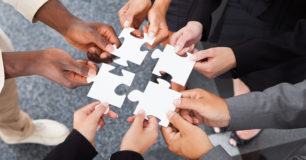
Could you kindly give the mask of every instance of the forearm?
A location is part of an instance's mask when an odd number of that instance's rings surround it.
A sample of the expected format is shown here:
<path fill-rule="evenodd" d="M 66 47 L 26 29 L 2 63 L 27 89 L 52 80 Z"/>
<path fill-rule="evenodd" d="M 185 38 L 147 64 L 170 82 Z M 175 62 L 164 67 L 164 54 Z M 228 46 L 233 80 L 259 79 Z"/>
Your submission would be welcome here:
<path fill-rule="evenodd" d="M 171 0 L 155 0 L 152 7 L 156 7 L 160 9 L 161 13 L 165 16 L 166 16 L 167 11 L 170 4 Z"/>
<path fill-rule="evenodd" d="M 263 92 L 255 92 L 227 99 L 227 103 L 229 108 L 231 118 L 230 123 L 229 130 L 240 130 L 262 128 L 279 128 L 283 129 L 300 128 L 306 127 L 306 98 L 306 80 L 302 82 L 295 85 L 284 83 L 273 87 L 268 89 Z"/>
<path fill-rule="evenodd" d="M 62 3 L 58 0 L 49 0 L 48 2 L 39 9 L 35 16 L 36 19 L 40 21 L 54 29 L 63 35 L 65 35 L 66 32 L 69 27 L 70 26 L 74 23 L 82 20 L 78 18 L 69 12 Z"/>
<path fill-rule="evenodd" d="M 3 52 L 2 54 L 3 58 L 3 62 L 5 73 L 5 77 L 6 79 L 18 77 L 23 76 L 28 76 L 36 74 L 38 70 L 37 65 L 41 59 L 37 57 L 40 57 L 43 51 L 30 51 L 28 52 Z"/>

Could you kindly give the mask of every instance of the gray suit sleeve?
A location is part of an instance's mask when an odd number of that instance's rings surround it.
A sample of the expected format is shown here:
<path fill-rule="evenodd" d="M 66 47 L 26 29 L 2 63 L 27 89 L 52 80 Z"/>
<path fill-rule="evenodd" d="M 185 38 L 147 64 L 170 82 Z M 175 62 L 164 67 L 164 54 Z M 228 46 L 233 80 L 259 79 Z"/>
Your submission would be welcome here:
<path fill-rule="evenodd" d="M 232 160 L 232 158 L 219 144 L 218 146 L 212 149 L 203 156 L 200 160 Z"/>
<path fill-rule="evenodd" d="M 259 129 L 270 128 L 288 129 L 295 128 L 301 128 L 306 127 L 306 80 L 302 82 L 294 85 L 283 83 L 268 89 L 263 92 L 254 92 L 247 94 L 239 96 L 226 99 L 229 109 L 231 117 L 229 129 L 230 130 Z"/>

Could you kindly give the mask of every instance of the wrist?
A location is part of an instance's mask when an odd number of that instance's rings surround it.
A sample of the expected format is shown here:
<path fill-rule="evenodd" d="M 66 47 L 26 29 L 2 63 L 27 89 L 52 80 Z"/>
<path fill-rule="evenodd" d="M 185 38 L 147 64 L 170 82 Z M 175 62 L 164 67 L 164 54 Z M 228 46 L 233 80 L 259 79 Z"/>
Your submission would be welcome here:
<path fill-rule="evenodd" d="M 152 8 L 156 8 L 160 10 L 163 16 L 166 16 L 167 11 L 171 1 L 169 0 L 155 0 L 154 4 L 153 4 Z"/>

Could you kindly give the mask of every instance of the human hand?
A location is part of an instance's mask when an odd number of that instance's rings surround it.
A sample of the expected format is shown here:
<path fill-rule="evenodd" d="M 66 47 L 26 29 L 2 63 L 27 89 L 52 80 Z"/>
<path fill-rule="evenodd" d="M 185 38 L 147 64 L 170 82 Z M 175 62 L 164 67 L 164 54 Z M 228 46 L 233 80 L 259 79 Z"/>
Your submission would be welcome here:
<path fill-rule="evenodd" d="M 79 20 L 74 20 L 72 24 L 62 33 L 66 40 L 72 45 L 78 49 L 87 53 L 88 58 L 93 61 L 98 63 L 103 62 L 107 63 L 111 63 L 114 56 L 109 53 L 110 52 L 114 50 L 113 44 L 114 44 L 118 47 L 120 46 L 120 42 L 113 28 L 110 26 L 106 24 L 99 23 L 93 22 L 87 22 L 77 19 Z"/>
<path fill-rule="evenodd" d="M 38 63 L 34 67 L 35 73 L 59 84 L 65 87 L 72 89 L 80 86 L 84 86 L 88 85 L 86 78 L 95 76 L 99 68 L 93 63 L 89 61 L 85 60 L 75 60 L 66 52 L 60 49 L 54 48 L 50 48 L 42 51 L 42 53 L 38 53 L 39 58 L 36 58 L 34 61 Z"/>
<path fill-rule="evenodd" d="M 148 34 L 150 38 L 156 38 L 153 44 L 151 45 L 147 44 L 147 46 L 149 49 L 153 49 L 154 48 L 160 43 L 167 39 L 169 33 L 168 28 L 165 17 L 166 15 L 165 8 L 169 8 L 163 3 L 161 3 L 155 2 L 151 9 L 149 10 L 148 14 L 148 18 L 149 24 L 145 26 L 143 26 L 143 31 Z"/>
<path fill-rule="evenodd" d="M 155 143 L 156 143 L 158 135 L 158 122 L 156 118 L 152 116 L 148 116 L 148 120 L 145 120 L 145 112 L 141 109 L 138 114 L 133 118 L 132 124 L 131 126 L 124 136 L 121 144 L 120 151 L 127 150 L 133 151 L 138 153 L 143 154 Z"/>
<path fill-rule="evenodd" d="M 167 112 L 167 116 L 172 125 L 173 126 L 166 127 L 162 127 L 162 134 L 167 145 L 169 150 L 173 152 L 174 153 L 189 159 L 199 159 L 206 153 L 213 148 L 213 146 L 205 132 L 200 128 L 191 124 L 190 123 L 186 121 L 176 113 L 172 111 Z"/>
<path fill-rule="evenodd" d="M 199 51 L 193 54 L 192 58 L 190 59 L 196 62 L 194 68 L 195 69 L 209 78 L 214 78 L 236 67 L 236 61 L 234 53 L 232 49 L 227 47 L 219 47 L 215 48 L 212 48 L 204 50 Z"/>
<path fill-rule="evenodd" d="M 133 27 L 131 28 L 139 29 L 140 26 L 146 17 L 148 13 L 148 12 L 152 5 L 151 0 L 130 0 L 119 10 L 118 14 L 121 26 L 123 27 L 121 28 Z"/>
<path fill-rule="evenodd" d="M 201 40 L 203 31 L 203 25 L 200 23 L 196 21 L 189 21 L 186 26 L 181 29 L 173 34 L 170 38 L 170 44 L 176 47 L 177 54 L 181 55 L 185 55 L 187 51 L 188 52 L 192 51 L 198 42 Z"/>
<path fill-rule="evenodd" d="M 229 125 L 230 117 L 230 113 L 227 104 L 225 100 L 213 94 L 201 89 L 191 89 L 193 90 L 188 90 L 181 92 L 182 96 L 181 98 L 174 101 L 174 105 L 179 109 L 181 110 L 181 116 L 186 120 L 189 122 L 197 125 L 202 124 L 214 127 L 225 127 Z"/>
<path fill-rule="evenodd" d="M 100 102 L 94 102 L 90 104 L 89 104 L 78 110 L 74 112 L 74 122 L 73 127 L 81 133 L 93 146 L 95 145 L 94 140 L 97 131 L 101 128 L 105 126 L 105 121 L 104 123 L 103 117 L 118 118 L 118 115 L 114 112 L 110 110 L 107 114 L 103 114 L 108 109 L 109 105 L 104 103 L 100 104 Z"/>

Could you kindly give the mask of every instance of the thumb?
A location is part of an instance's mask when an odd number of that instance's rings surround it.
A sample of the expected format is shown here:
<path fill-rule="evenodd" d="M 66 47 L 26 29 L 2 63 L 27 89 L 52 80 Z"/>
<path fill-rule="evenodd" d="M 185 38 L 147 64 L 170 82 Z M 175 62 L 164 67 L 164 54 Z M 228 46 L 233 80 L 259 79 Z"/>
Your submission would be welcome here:
<path fill-rule="evenodd" d="M 70 67 L 69 66 L 69 71 L 75 72 L 76 73 L 82 76 L 87 77 L 92 77 L 96 76 L 96 72 L 95 70 L 91 68 L 87 65 L 83 63 L 81 63 L 77 61 L 73 60 Z"/>
<path fill-rule="evenodd" d="M 179 130 L 182 135 L 187 134 L 192 131 L 192 129 L 193 125 L 189 123 L 185 120 L 179 115 L 175 112 L 173 111 L 169 111 L 167 114 L 167 116 L 172 125 Z"/>
<path fill-rule="evenodd" d="M 95 109 L 90 116 L 92 116 L 92 117 L 95 122 L 99 122 L 99 121 L 105 112 L 109 107 L 109 105 L 105 103 L 102 103 L 95 107 Z"/>
<path fill-rule="evenodd" d="M 174 102 L 173 102 L 175 106 L 176 107 L 180 109 L 187 109 L 195 111 L 197 111 L 198 108 L 201 107 L 201 104 L 198 99 L 182 98 L 174 100 Z"/>
<path fill-rule="evenodd" d="M 200 61 L 207 58 L 213 57 L 214 55 L 211 49 L 206 49 L 208 50 L 202 50 L 195 53 L 191 56 L 191 60 L 196 62 L 199 61 Z"/>
<path fill-rule="evenodd" d="M 151 22 L 149 24 L 148 33 L 150 38 L 154 38 L 158 32 L 159 28 L 159 24 L 156 23 L 156 20 L 154 20 L 156 18 L 152 18 L 154 19 L 148 21 Z"/>
<path fill-rule="evenodd" d="M 179 46 L 180 49 L 182 49 L 186 47 L 191 47 L 189 46 L 185 46 L 186 44 L 191 38 L 190 35 L 192 34 L 187 34 L 183 33 L 179 38 L 177 41 L 176 46 Z"/>
<path fill-rule="evenodd" d="M 143 123 L 145 118 L 145 114 L 144 110 L 140 110 L 135 117 L 135 119 L 131 127 L 131 128 L 135 128 L 135 129 L 137 128 L 140 129 L 138 128 L 142 129 L 143 127 Z"/>
<path fill-rule="evenodd" d="M 125 17 L 126 17 L 125 21 L 124 22 L 124 28 L 128 28 L 131 27 L 136 29 L 140 26 L 136 27 L 138 26 L 133 26 L 133 22 L 135 14 L 134 11 L 133 12 L 131 8 L 129 8 L 127 12 Z"/>

